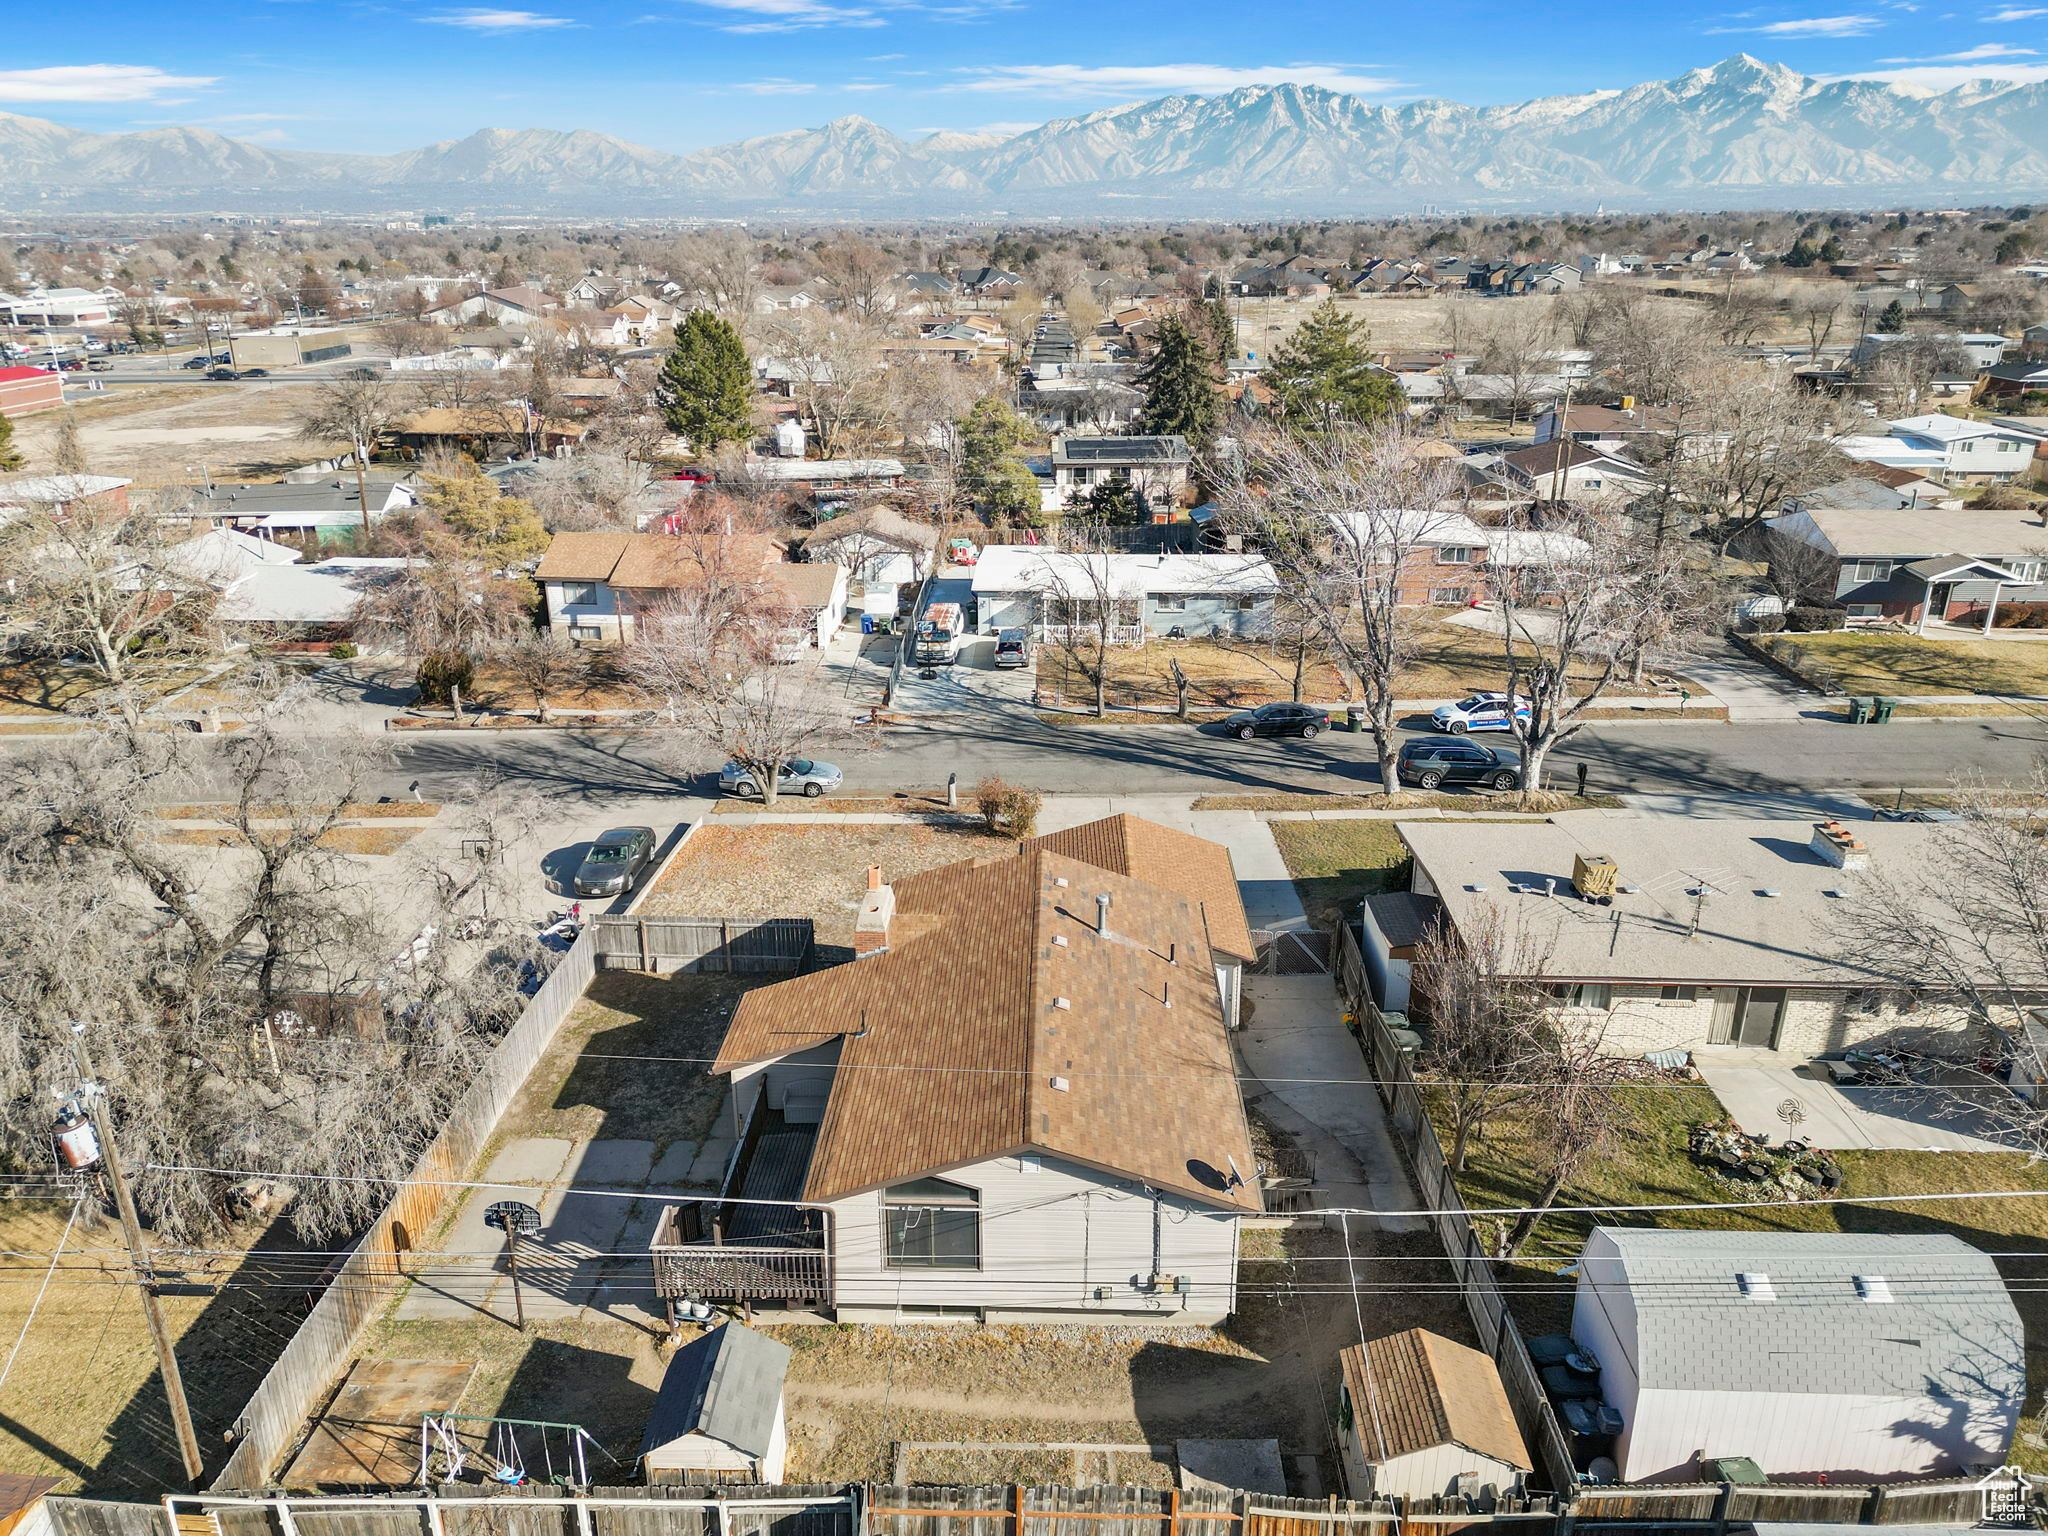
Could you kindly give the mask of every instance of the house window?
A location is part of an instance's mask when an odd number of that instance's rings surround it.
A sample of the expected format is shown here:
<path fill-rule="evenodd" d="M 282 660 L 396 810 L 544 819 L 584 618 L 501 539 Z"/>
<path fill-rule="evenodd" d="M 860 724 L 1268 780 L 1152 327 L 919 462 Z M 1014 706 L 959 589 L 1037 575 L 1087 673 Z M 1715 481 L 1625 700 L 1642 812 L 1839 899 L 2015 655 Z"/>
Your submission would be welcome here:
<path fill-rule="evenodd" d="M 1868 988 L 1849 991 L 1845 999 L 1845 1011 L 1852 1016 L 1874 1016 L 1883 1012 L 1888 993 L 1883 989 Z"/>
<path fill-rule="evenodd" d="M 1462 606 L 1469 601 L 1469 590 L 1461 587 L 1431 588 L 1429 600 L 1433 606 Z"/>
<path fill-rule="evenodd" d="M 1997 442 L 1997 450 L 2001 453 L 2018 452 L 2023 445 L 2015 441 L 2002 439 Z"/>
<path fill-rule="evenodd" d="M 1889 560 L 1857 560 L 1847 563 L 1847 573 L 1851 580 L 1858 582 L 1875 582 L 1888 580 L 1892 573 L 1893 563 Z"/>
<path fill-rule="evenodd" d="M 2014 575 L 2019 583 L 2031 585 L 2040 582 L 2041 561 L 2016 561 L 2007 563 L 2007 567 Z"/>
<path fill-rule="evenodd" d="M 1441 546 L 1437 552 L 1437 564 L 1469 564 L 1472 559 L 1472 549 L 1468 546 Z"/>
<path fill-rule="evenodd" d="M 1551 994 L 1566 1007 L 1575 1008 L 1605 1010 L 1611 1006 L 1611 985 L 1606 983 L 1579 982 L 1555 984 L 1550 987 Z"/>
<path fill-rule="evenodd" d="M 925 1178 L 887 1188 L 882 1194 L 887 1264 L 891 1268 L 974 1269 L 980 1268 L 979 1217 L 979 1193 L 967 1186 L 936 1178 Z"/>
<path fill-rule="evenodd" d="M 569 637 L 576 642 L 596 642 L 602 639 L 603 633 L 600 627 L 584 625 L 572 625 L 569 629 Z"/>
<path fill-rule="evenodd" d="M 566 582 L 561 584 L 561 602 L 564 607 L 587 606 L 594 606 L 597 602 L 598 585 L 593 582 Z"/>
<path fill-rule="evenodd" d="M 1849 618 L 1882 618 L 1882 605 L 1875 603 L 1851 603 L 1844 605 L 1845 614 Z"/>
<path fill-rule="evenodd" d="M 1076 486 L 1087 486 L 1093 483 L 1094 470 L 1087 468 L 1082 468 L 1078 467 L 1071 470 L 1072 483 Z"/>
<path fill-rule="evenodd" d="M 1261 599 L 1251 595 L 1240 595 L 1234 599 L 1233 607 L 1238 612 L 1252 612 L 1257 610 L 1261 603 Z"/>
<path fill-rule="evenodd" d="M 1599 489 L 1603 487 L 1603 480 L 1599 478 L 1587 478 L 1582 481 L 1582 485 L 1587 489 Z"/>
<path fill-rule="evenodd" d="M 1185 612 L 1187 605 L 1186 594 L 1158 594 L 1153 599 L 1155 610 L 1162 612 Z"/>
<path fill-rule="evenodd" d="M 1675 1002 L 1690 1003 L 1696 1001 L 1698 993 L 1698 987 L 1690 985 L 1663 985 L 1659 991 L 1659 1000 L 1663 1002 Z"/>

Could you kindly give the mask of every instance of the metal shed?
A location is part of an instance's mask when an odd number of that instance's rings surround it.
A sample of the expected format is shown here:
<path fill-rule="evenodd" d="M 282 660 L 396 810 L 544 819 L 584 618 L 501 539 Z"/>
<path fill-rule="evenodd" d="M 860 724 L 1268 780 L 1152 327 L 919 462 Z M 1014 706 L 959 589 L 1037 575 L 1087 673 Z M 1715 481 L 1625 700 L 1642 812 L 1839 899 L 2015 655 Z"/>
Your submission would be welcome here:
<path fill-rule="evenodd" d="M 783 1387 L 791 1351 L 785 1345 L 737 1323 L 726 1323 L 684 1346 L 670 1361 L 645 1432 L 640 1459 L 644 1479 L 649 1485 L 722 1482 L 781 1483 L 786 1450 Z"/>

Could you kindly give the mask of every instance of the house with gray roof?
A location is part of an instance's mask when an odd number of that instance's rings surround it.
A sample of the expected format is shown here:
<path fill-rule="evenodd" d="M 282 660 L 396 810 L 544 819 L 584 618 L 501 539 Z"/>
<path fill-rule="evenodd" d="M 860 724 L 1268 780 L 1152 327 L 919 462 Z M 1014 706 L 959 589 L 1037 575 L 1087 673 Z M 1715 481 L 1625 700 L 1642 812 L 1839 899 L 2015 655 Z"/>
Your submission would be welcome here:
<path fill-rule="evenodd" d="M 1774 1480 L 1859 1482 L 1936 1475 L 2003 1464 L 2026 1398 L 2025 1343 L 2021 1318 L 1992 1258 L 1952 1235 L 1636 1229 L 1601 1226 L 1590 1232 L 1579 1263 L 1572 1326 L 1574 1340 L 1600 1364 L 1600 1393 L 1623 1421 L 1612 1452 L 1622 1482 L 1694 1481 L 1701 1460 L 1744 1456 Z"/>
<path fill-rule="evenodd" d="M 1818 505 L 1810 498 L 1797 509 L 1771 521 L 1773 530 L 1818 548 L 1839 563 L 1834 597 L 1845 607 L 1849 623 L 1895 620 L 1924 631 L 1930 622 L 1992 627 L 2000 603 L 2048 601 L 2048 528 L 2035 511 L 1974 507 L 1961 508 L 1872 506 L 1861 508 Z"/>

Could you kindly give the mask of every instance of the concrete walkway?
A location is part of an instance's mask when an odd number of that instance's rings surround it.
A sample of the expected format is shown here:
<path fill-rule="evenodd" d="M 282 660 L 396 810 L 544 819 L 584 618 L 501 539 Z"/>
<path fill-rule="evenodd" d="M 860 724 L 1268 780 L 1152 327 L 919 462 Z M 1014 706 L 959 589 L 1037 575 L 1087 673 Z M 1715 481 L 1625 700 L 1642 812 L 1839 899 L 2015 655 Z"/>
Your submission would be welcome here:
<path fill-rule="evenodd" d="M 1828 702 L 1822 695 L 1797 687 L 1772 669 L 1744 653 L 1723 636 L 1705 650 L 1676 664 L 1672 668 L 1726 705 L 1730 722 L 1797 720 Z"/>

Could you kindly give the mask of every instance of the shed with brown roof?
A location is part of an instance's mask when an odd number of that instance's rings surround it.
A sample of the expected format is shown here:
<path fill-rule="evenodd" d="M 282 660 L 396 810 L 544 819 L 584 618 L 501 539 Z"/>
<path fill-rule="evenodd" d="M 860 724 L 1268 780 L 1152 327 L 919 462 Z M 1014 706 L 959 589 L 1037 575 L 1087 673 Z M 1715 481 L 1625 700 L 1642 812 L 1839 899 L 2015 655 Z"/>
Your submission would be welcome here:
<path fill-rule="evenodd" d="M 1510 1490 L 1533 1466 L 1493 1360 L 1482 1352 L 1419 1327 L 1341 1350 L 1344 1469 L 1351 1497 L 1429 1498 L 1465 1490 L 1485 1495 Z"/>

